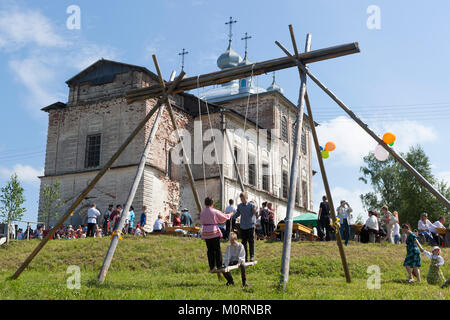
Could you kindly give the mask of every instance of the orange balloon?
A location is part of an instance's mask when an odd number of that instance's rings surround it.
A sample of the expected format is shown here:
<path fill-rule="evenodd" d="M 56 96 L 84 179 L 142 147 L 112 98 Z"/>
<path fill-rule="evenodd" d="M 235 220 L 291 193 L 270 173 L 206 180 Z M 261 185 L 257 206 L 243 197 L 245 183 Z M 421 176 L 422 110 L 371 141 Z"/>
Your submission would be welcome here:
<path fill-rule="evenodd" d="M 331 142 L 327 142 L 325 146 L 325 150 L 330 151 L 331 151 L 335 150 L 336 146 L 335 143 Z"/>
<path fill-rule="evenodd" d="M 393 143 L 396 139 L 396 137 L 393 133 L 387 132 L 389 133 L 385 133 L 383 137 L 383 141 L 387 144 Z"/>

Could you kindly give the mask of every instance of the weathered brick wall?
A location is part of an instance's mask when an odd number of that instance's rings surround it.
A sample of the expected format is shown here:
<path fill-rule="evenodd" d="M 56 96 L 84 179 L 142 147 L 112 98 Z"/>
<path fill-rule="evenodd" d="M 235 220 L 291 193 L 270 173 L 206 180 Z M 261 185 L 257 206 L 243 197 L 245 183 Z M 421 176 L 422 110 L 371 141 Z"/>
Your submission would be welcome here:
<path fill-rule="evenodd" d="M 75 100 L 71 89 L 72 104 L 63 109 L 50 110 L 46 153 L 45 176 L 41 181 L 41 187 L 46 183 L 53 183 L 56 179 L 61 182 L 62 199 L 68 203 L 62 208 L 61 212 L 68 208 L 96 174 L 107 162 L 138 124 L 157 102 L 153 99 L 128 105 L 123 95 L 132 87 L 136 87 L 136 80 L 141 81 L 141 86 L 147 86 L 153 82 L 147 75 L 133 72 L 116 76 L 114 83 L 97 86 L 88 86 L 82 98 Z M 179 206 L 180 183 L 186 183 L 182 166 L 172 166 L 174 181 L 169 180 L 167 175 L 169 151 L 178 143 L 168 113 L 165 109 L 148 157 L 144 177 L 141 181 L 133 203 L 136 215 L 141 211 L 144 204 L 152 211 L 149 222 L 153 222 L 159 212 L 163 214 L 178 210 Z M 115 162 L 112 168 L 98 183 L 88 196 L 93 198 L 83 202 L 85 206 L 89 203 L 96 202 L 100 210 L 105 210 L 108 204 L 125 204 L 139 162 L 154 121 L 156 117 L 156 113 Z M 96 168 L 85 168 L 86 135 L 101 133 L 101 153 L 100 166 Z M 183 103 L 183 98 L 177 95 L 171 97 L 174 107 L 175 118 L 180 129 L 186 126 L 191 131 L 193 127 L 191 116 L 174 105 Z M 77 214 L 66 222 L 85 223 L 84 214 L 88 211 L 86 207 L 80 211 L 81 217 Z M 157 195 L 152 195 L 154 189 Z"/>

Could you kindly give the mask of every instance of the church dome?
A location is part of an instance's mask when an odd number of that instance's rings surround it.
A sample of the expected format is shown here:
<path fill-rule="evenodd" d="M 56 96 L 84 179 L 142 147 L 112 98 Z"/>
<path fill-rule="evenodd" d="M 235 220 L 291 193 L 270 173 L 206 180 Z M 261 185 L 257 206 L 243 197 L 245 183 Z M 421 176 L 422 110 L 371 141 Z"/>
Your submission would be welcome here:
<path fill-rule="evenodd" d="M 217 60 L 217 66 L 221 69 L 231 68 L 234 67 L 238 66 L 242 59 L 236 51 L 234 51 L 231 45 L 231 40 L 226 51 L 222 54 L 221 54 Z"/>

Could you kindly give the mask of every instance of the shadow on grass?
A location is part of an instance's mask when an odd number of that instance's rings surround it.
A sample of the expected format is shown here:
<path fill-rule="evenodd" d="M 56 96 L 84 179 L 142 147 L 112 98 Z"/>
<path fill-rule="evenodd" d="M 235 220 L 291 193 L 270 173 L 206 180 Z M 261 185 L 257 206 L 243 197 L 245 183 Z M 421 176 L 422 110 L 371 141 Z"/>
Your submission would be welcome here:
<path fill-rule="evenodd" d="M 103 290 L 116 289 L 122 290 L 139 289 L 151 289 L 154 287 L 150 284 L 146 283 L 121 284 L 116 284 L 111 282 L 107 282 L 100 284 L 97 279 L 91 279 L 87 281 L 86 286 L 90 288 L 103 289 Z M 217 284 L 201 283 L 159 283 L 157 287 L 172 288 L 204 288 L 206 289 L 217 288 L 217 286 L 221 286 L 224 283 L 219 282 Z"/>

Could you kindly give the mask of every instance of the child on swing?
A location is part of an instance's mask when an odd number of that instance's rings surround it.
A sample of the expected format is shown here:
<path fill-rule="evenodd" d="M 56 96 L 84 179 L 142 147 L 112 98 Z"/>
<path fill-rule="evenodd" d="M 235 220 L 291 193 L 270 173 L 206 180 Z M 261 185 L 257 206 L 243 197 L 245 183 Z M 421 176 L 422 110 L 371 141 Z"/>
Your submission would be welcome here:
<path fill-rule="evenodd" d="M 427 276 L 427 280 L 428 284 L 435 285 L 437 284 L 440 285 L 445 281 L 444 277 L 440 268 L 440 267 L 444 265 L 444 260 L 442 256 L 440 256 L 440 252 L 441 250 L 438 246 L 434 246 L 431 253 L 427 251 L 422 249 L 421 252 L 425 254 L 427 257 L 431 259 L 431 261 L 429 269 Z"/>
<path fill-rule="evenodd" d="M 226 267 L 234 265 L 239 265 L 241 271 L 242 285 L 244 287 L 250 287 L 246 281 L 245 256 L 245 250 L 243 245 L 237 241 L 237 237 L 236 233 L 232 232 L 229 234 L 230 244 L 226 249 L 224 261 L 224 266 Z M 224 276 L 227 280 L 227 286 L 234 285 L 234 281 L 232 276 L 230 272 L 225 272 Z"/>

